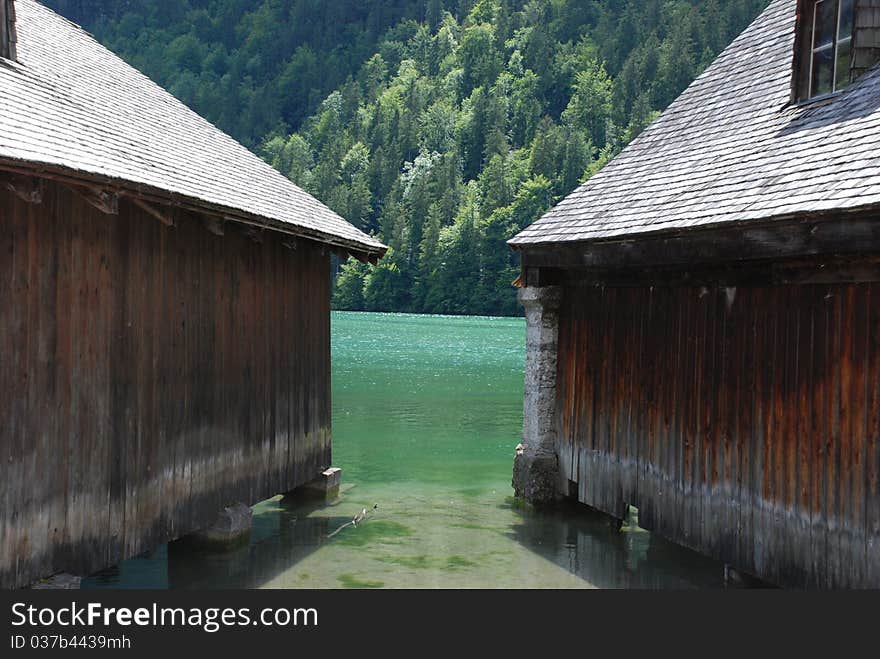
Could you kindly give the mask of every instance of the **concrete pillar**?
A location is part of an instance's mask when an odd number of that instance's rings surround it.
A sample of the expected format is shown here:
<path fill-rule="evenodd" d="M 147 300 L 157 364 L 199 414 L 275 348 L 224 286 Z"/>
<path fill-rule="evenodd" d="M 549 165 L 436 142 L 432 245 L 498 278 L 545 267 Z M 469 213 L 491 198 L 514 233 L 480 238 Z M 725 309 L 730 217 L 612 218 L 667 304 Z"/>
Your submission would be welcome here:
<path fill-rule="evenodd" d="M 558 460 L 556 452 L 556 392 L 558 329 L 558 314 L 563 290 L 559 287 L 532 287 L 520 289 L 519 300 L 524 307 L 527 322 L 523 436 L 514 462 L 513 485 L 516 496 L 534 504 L 548 503 L 557 499 L 561 493 Z"/>

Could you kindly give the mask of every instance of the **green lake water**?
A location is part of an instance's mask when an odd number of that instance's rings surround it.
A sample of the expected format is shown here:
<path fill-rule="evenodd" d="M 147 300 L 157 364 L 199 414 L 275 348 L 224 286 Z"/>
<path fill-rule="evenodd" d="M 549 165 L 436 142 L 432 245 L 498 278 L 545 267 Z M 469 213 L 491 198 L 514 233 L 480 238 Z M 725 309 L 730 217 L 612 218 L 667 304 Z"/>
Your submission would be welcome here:
<path fill-rule="evenodd" d="M 177 541 L 83 581 L 83 588 L 228 588 L 709 588 L 722 586 L 722 565 L 634 528 L 617 529 L 608 518 L 575 505 L 537 514 L 515 503 L 510 483 L 514 449 L 521 436 L 525 327 L 524 319 L 437 317 L 339 312 L 332 315 L 333 464 L 344 469 L 341 496 L 329 505 L 272 499 L 254 506 L 254 528 L 250 544 L 230 552 L 212 553 Z M 379 504 L 359 526 L 344 526 L 354 515 Z"/>

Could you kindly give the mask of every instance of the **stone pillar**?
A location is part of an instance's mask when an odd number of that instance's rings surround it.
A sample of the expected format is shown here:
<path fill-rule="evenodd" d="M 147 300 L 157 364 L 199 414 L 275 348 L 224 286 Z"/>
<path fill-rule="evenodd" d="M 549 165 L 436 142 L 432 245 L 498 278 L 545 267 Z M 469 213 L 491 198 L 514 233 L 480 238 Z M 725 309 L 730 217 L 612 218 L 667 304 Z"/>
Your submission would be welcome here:
<path fill-rule="evenodd" d="M 527 323 L 523 437 L 514 462 L 513 485 L 516 496 L 534 504 L 550 503 L 560 496 L 559 468 L 556 450 L 556 388 L 558 333 L 558 313 L 563 291 L 560 287 L 532 287 L 519 290 L 519 301 L 524 306 Z"/>

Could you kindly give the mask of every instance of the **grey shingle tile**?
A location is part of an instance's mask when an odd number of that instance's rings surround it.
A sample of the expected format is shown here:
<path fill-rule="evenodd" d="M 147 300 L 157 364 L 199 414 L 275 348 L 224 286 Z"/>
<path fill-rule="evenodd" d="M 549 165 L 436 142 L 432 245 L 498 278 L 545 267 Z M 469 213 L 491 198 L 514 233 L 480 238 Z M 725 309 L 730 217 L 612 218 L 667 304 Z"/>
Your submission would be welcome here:
<path fill-rule="evenodd" d="M 880 66 L 874 68 L 846 90 L 827 101 L 796 107 L 790 105 L 797 0 L 775 0 L 751 26 L 740 35 L 648 129 L 600 172 L 509 242 L 516 248 L 548 243 L 595 240 L 698 227 L 877 205 L 880 184 Z M 557 222 L 564 217 L 565 226 L 561 234 Z"/>

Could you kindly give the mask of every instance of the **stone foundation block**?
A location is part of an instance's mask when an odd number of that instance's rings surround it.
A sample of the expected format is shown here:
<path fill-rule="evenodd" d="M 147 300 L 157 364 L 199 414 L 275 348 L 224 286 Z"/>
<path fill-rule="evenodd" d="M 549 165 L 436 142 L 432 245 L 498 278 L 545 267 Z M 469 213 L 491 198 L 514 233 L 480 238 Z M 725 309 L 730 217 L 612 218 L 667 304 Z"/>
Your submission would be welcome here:
<path fill-rule="evenodd" d="M 252 512 L 249 506 L 242 503 L 237 503 L 223 509 L 213 524 L 192 534 L 191 539 L 196 542 L 217 548 L 234 547 L 246 543 L 249 539 L 252 527 Z"/>
<path fill-rule="evenodd" d="M 303 493 L 311 497 L 330 498 L 335 498 L 338 494 L 341 482 L 342 471 L 340 468 L 332 467 L 322 472 L 316 479 L 302 486 Z"/>
<path fill-rule="evenodd" d="M 560 495 L 559 490 L 559 469 L 558 460 L 555 455 L 547 456 L 530 456 L 524 453 L 519 453 L 515 459 L 512 485 L 515 491 L 515 496 L 535 505 L 544 505 L 556 502 Z"/>

